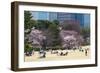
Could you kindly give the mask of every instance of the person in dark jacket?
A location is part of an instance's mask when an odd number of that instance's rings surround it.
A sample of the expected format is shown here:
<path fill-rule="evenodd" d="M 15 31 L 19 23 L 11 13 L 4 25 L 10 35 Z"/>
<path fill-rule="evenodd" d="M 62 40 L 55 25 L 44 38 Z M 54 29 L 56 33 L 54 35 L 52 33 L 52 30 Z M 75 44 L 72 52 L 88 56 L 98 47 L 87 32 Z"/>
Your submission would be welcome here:
<path fill-rule="evenodd" d="M 41 55 L 40 59 L 41 58 L 45 58 L 46 56 L 46 51 L 45 53 L 46 47 L 46 38 L 44 37 L 42 41 L 41 47 L 42 45 L 42 47 L 40 51 L 43 51 L 40 53 Z"/>

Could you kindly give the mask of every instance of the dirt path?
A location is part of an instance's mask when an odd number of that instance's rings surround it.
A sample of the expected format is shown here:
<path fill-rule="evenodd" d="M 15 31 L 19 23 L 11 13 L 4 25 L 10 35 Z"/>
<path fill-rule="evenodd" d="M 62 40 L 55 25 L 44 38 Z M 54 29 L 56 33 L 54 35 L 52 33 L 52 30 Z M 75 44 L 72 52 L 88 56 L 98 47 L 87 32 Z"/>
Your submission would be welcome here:
<path fill-rule="evenodd" d="M 49 52 L 46 52 L 46 58 L 39 58 L 39 53 L 37 52 L 35 52 L 35 54 L 29 57 L 27 56 L 25 56 L 25 62 L 39 61 L 45 61 L 58 60 L 69 60 L 82 59 L 87 59 L 91 58 L 90 55 L 90 49 L 88 49 L 87 53 L 87 57 L 85 54 L 85 48 L 89 48 L 89 46 L 84 46 L 86 47 L 82 47 L 83 51 L 84 52 L 77 50 L 73 51 L 75 50 L 68 50 L 68 55 L 64 56 L 59 56 L 56 54 L 51 54 L 50 50 Z"/>

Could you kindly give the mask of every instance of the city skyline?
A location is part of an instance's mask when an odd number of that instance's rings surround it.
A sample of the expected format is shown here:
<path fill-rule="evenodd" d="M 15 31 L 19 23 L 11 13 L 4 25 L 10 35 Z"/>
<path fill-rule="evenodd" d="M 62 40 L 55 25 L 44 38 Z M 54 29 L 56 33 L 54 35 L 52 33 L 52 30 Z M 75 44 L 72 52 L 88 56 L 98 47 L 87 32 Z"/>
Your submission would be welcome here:
<path fill-rule="evenodd" d="M 58 20 L 60 23 L 66 20 L 69 21 L 67 20 L 74 21 L 78 21 L 80 24 L 80 26 L 90 26 L 90 14 L 78 13 L 72 13 L 58 12 L 51 12 L 37 11 L 31 11 L 33 18 L 31 19 L 38 20 L 50 20 L 48 21 Z"/>

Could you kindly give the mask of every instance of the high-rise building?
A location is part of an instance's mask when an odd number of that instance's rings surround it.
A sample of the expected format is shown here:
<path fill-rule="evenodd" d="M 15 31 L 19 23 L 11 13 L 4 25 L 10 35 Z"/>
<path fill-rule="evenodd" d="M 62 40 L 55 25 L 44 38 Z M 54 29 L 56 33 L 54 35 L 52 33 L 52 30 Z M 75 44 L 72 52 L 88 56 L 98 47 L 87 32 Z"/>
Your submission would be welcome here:
<path fill-rule="evenodd" d="M 49 20 L 49 12 L 37 11 L 33 11 L 31 12 L 34 20 Z"/>
<path fill-rule="evenodd" d="M 59 21 L 68 20 L 72 20 L 74 16 L 73 14 L 69 13 L 57 13 L 57 17 Z"/>
<path fill-rule="evenodd" d="M 32 12 L 31 12 L 34 20 L 49 20 L 50 21 L 57 20 L 57 12 L 48 12 L 38 11 L 34 11 Z"/>
<path fill-rule="evenodd" d="M 77 13 L 76 15 L 75 13 L 75 20 L 76 20 L 80 22 L 80 25 L 86 27 L 84 26 L 89 26 L 90 24 L 90 14 L 84 14 L 80 13 L 82 14 Z"/>
<path fill-rule="evenodd" d="M 84 26 L 84 14 L 81 14 L 77 13 L 73 15 L 75 15 L 75 20 L 79 22 L 80 24 L 80 26 Z"/>
<path fill-rule="evenodd" d="M 84 23 L 85 25 L 83 26 L 88 26 L 89 28 L 90 24 L 90 14 L 85 14 L 84 17 Z"/>
<path fill-rule="evenodd" d="M 75 24 L 75 21 L 77 24 L 77 21 L 80 25 L 80 26 L 84 27 L 82 26 L 89 26 L 90 24 L 90 15 L 89 14 L 77 13 L 71 13 L 57 12 L 51 12 L 37 11 L 33 11 L 32 13 L 31 11 L 33 18 L 33 19 L 38 20 L 49 20 L 50 21 L 57 20 L 61 23 L 65 21 L 68 21 L 69 24 L 70 22 Z"/>
<path fill-rule="evenodd" d="M 65 21 L 74 21 L 75 19 L 75 14 L 69 13 L 57 13 L 57 18 L 60 23 L 64 22 Z"/>
<path fill-rule="evenodd" d="M 57 12 L 49 12 L 49 19 L 50 21 L 57 20 L 58 20 L 57 17 L 57 15 L 58 17 Z"/>

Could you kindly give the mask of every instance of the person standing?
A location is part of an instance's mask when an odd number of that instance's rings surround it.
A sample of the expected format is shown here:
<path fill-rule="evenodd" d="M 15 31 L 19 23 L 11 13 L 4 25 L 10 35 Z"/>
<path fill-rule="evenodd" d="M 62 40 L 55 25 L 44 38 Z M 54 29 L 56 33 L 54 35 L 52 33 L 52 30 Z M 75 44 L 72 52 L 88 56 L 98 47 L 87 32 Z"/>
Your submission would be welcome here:
<path fill-rule="evenodd" d="M 46 37 L 43 37 L 42 44 L 41 45 L 42 47 L 40 51 L 41 53 L 40 52 L 41 58 L 45 58 L 46 56 L 46 51 L 45 53 L 46 47 Z"/>
<path fill-rule="evenodd" d="M 86 48 L 85 50 L 85 55 L 86 57 L 88 52 Z"/>

